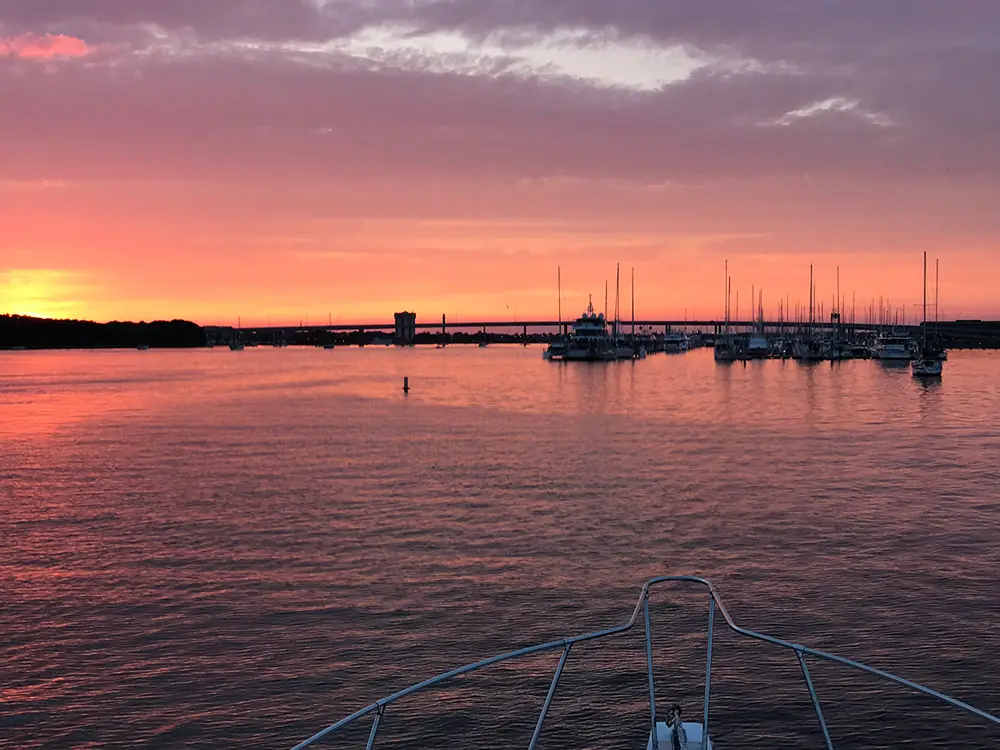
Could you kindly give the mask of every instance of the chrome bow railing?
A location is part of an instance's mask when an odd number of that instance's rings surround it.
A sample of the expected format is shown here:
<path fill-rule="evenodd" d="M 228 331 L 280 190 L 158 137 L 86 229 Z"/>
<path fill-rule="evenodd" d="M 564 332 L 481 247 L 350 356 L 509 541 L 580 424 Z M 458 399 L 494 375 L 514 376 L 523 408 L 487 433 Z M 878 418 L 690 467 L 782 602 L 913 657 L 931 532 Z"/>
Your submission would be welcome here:
<path fill-rule="evenodd" d="M 712 583 L 705 579 L 693 576 L 664 576 L 651 579 L 643 585 L 638 601 L 628 621 L 621 625 L 594 632 L 539 644 L 492 657 L 452 670 L 410 686 L 377 701 L 331 725 L 295 746 L 292 750 L 302 750 L 369 714 L 374 716 L 366 748 L 370 750 L 374 745 L 380 722 L 389 705 L 401 699 L 447 680 L 502 662 L 560 648 L 562 652 L 529 744 L 529 750 L 535 749 L 572 646 L 576 644 L 619 634 L 629 630 L 635 625 L 641 612 L 644 620 L 652 747 L 658 750 L 649 604 L 649 591 L 653 586 L 663 583 L 696 583 L 708 588 L 709 608 L 703 719 L 702 750 L 706 750 L 709 737 L 709 708 L 711 693 L 712 652 L 715 624 L 715 612 L 717 607 L 730 631 L 791 651 L 795 654 L 828 750 L 833 750 L 834 745 L 805 658 L 809 656 L 843 665 L 917 691 L 999 726 L 1000 718 L 978 708 L 917 683 L 856 661 L 740 627 L 731 617 Z"/>

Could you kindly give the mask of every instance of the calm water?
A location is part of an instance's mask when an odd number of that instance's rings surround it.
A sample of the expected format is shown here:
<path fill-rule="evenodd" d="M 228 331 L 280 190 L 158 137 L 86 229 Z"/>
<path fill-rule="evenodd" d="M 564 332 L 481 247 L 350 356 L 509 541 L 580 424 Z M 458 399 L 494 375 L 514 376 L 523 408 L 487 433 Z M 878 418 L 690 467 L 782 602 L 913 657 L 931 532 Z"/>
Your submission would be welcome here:
<path fill-rule="evenodd" d="M 542 361 L 540 348 L 476 348 L 12 353 L 0 354 L 0 698 L 0 747 L 23 748 L 287 747 L 378 697 L 425 676 L 499 651 L 626 621 L 644 578 L 669 572 L 710 576 L 742 624 L 899 671 L 994 712 L 1000 711 L 1000 354 L 954 352 L 941 382 L 927 385 L 870 361 L 808 367 L 778 361 L 720 368 L 707 350 L 631 363 L 562 365 Z M 471 675 L 389 709 L 377 747 L 527 747 L 557 654 Z M 613 641 L 574 649 L 543 737 L 543 748 L 644 748 L 647 679 L 639 629 Z M 794 657 L 719 635 L 712 726 L 720 748 L 821 745 Z M 953 731 L 945 746 L 996 747 L 1000 734 L 924 699 L 837 668 L 816 663 L 812 670 L 838 747 L 922 746 Z M 700 713 L 706 599 L 701 591 L 660 589 L 653 610 L 658 697 Z M 363 746 L 367 725 L 324 747 Z M 414 388 L 406 398 L 399 389 L 405 374 Z"/>

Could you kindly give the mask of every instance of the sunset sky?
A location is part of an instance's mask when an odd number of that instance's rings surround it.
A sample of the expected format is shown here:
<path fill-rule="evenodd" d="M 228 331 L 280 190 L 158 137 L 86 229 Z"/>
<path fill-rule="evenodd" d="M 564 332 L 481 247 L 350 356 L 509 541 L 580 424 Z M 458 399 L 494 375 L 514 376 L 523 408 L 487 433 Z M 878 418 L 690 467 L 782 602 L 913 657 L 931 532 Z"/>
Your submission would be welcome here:
<path fill-rule="evenodd" d="M 864 306 L 880 295 L 912 309 L 920 300 L 922 251 L 941 259 L 942 312 L 947 318 L 1000 316 L 1000 4 L 996 0 L 139 0 L 6 0 L 0 4 L 0 312 L 110 319 L 187 318 L 202 322 L 385 321 L 401 309 L 417 310 L 418 320 L 555 317 L 557 267 L 562 266 L 563 314 L 581 313 L 591 292 L 603 307 L 604 285 L 621 262 L 625 296 L 634 266 L 639 317 L 721 315 L 724 259 L 747 307 L 751 285 L 763 288 L 765 307 L 808 298 L 809 263 L 815 264 L 819 295 L 829 307 L 839 264 L 842 294 Z"/>

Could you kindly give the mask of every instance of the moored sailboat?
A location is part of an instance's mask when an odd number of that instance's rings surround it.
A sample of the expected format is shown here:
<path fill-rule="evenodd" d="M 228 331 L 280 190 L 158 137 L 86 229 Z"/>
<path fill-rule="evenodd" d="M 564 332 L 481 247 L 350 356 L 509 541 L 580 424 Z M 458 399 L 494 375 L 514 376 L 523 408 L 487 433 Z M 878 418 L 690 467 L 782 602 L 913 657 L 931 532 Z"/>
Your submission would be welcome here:
<path fill-rule="evenodd" d="M 731 280 L 728 273 L 728 260 L 725 261 L 725 269 L 724 327 L 716 334 L 713 351 L 714 361 L 721 363 L 732 363 L 738 358 L 738 348 L 736 340 L 730 330 L 730 314 Z"/>
<path fill-rule="evenodd" d="M 241 318 L 238 318 L 238 324 L 233 333 L 233 337 L 230 342 L 229 346 L 230 350 L 237 351 L 242 351 L 245 347 L 242 341 L 242 333 Z"/>
<path fill-rule="evenodd" d="M 927 255 L 924 251 L 923 264 L 923 310 L 922 339 L 918 355 L 911 363 L 912 372 L 915 377 L 940 377 L 943 372 L 943 361 L 940 349 L 930 344 L 927 333 Z"/>

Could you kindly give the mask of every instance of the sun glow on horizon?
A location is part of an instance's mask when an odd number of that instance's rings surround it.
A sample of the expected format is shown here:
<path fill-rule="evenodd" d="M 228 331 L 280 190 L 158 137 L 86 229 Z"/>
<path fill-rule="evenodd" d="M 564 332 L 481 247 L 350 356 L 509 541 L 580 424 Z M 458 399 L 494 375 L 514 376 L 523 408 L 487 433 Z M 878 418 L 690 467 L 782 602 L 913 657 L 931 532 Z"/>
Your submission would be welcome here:
<path fill-rule="evenodd" d="M 67 271 L 48 269 L 0 269 L 0 312 L 30 317 L 57 318 L 84 316 L 93 303 L 80 298 L 88 291 L 77 274 Z"/>

